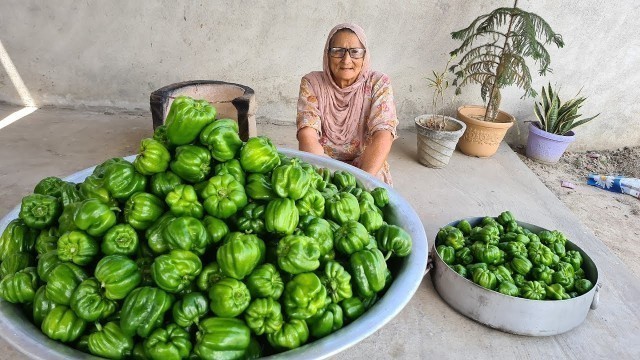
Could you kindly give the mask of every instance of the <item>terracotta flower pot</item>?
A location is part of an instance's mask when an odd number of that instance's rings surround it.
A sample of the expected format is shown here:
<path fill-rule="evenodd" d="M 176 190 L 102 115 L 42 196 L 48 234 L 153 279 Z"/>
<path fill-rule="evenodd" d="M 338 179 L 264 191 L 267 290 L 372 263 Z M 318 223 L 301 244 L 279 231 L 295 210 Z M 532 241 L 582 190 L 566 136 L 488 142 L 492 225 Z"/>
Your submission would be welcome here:
<path fill-rule="evenodd" d="M 507 131 L 515 123 L 515 118 L 511 115 L 500 110 L 495 122 L 483 121 L 485 110 L 485 106 L 473 105 L 459 107 L 457 111 L 458 118 L 466 124 L 466 131 L 459 141 L 458 144 L 460 151 L 469 156 L 484 157 L 490 157 L 496 152 Z"/>
<path fill-rule="evenodd" d="M 433 115 L 421 115 L 415 118 L 415 123 L 417 134 L 417 149 L 418 161 L 423 165 L 434 168 L 441 168 L 447 165 L 459 139 L 466 129 L 466 125 L 462 122 L 451 117 L 446 116 L 446 127 L 442 130 L 435 130 L 426 126 L 426 122 L 434 116 Z"/>

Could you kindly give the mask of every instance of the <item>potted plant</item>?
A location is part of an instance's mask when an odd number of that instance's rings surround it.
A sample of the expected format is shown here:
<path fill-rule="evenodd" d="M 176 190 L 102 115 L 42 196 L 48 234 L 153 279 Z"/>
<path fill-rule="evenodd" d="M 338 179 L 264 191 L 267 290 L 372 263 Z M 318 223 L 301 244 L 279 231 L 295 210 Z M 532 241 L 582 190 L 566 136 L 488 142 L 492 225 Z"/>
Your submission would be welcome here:
<path fill-rule="evenodd" d="M 558 90 L 554 91 L 549 83 L 547 90 L 542 87 L 542 101 L 535 104 L 534 110 L 538 121 L 529 123 L 529 133 L 527 141 L 526 156 L 535 160 L 548 163 L 553 163 L 557 162 L 565 151 L 568 145 L 576 138 L 573 129 L 590 121 L 597 117 L 599 114 L 588 118 L 580 119 L 581 115 L 578 112 L 587 98 L 578 96 L 580 92 L 573 98 L 565 102 L 561 101 Z"/>
<path fill-rule="evenodd" d="M 538 95 L 531 87 L 531 75 L 525 59 L 530 57 L 539 65 L 538 74 L 544 75 L 549 71 L 550 57 L 544 46 L 553 43 L 559 48 L 565 46 L 561 35 L 554 32 L 546 21 L 537 15 L 517 7 L 518 0 L 515 0 L 513 7 L 503 7 L 478 17 L 467 27 L 451 34 L 453 39 L 462 41 L 461 46 L 452 51 L 451 55 L 460 57 L 460 61 L 449 69 L 457 76 L 453 83 L 457 94 L 461 93 L 461 88 L 470 83 L 479 84 L 484 105 L 463 106 L 458 109 L 458 118 L 466 123 L 467 128 L 459 143 L 460 150 L 467 155 L 482 157 L 488 157 L 494 154 L 507 131 L 515 123 L 515 118 L 509 114 L 500 110 L 501 95 L 500 90 L 512 84 L 524 90 L 524 97 Z"/>
<path fill-rule="evenodd" d="M 447 69 L 452 59 L 450 59 L 442 72 L 437 73 L 432 70 L 433 78 L 428 78 L 428 86 L 433 89 L 432 108 L 432 114 L 419 115 L 415 119 L 415 123 L 417 134 L 417 147 L 418 161 L 423 165 L 434 168 L 441 168 L 447 165 L 459 139 L 466 129 L 466 125 L 462 122 L 454 118 L 445 115 L 444 104 L 444 93 L 449 86 L 449 82 L 447 78 Z"/>

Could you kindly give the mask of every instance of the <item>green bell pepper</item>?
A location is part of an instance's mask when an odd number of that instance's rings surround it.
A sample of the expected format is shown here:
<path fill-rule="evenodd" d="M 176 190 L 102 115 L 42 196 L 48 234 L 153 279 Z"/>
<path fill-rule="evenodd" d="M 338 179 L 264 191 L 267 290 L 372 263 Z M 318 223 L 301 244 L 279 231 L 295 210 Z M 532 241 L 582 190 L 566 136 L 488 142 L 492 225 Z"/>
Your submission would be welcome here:
<path fill-rule="evenodd" d="M 370 192 L 374 199 L 374 202 L 377 207 L 382 209 L 383 208 L 389 203 L 389 195 L 387 189 L 382 187 L 376 187 Z"/>
<path fill-rule="evenodd" d="M 248 204 L 248 199 L 243 186 L 231 175 L 226 174 L 210 177 L 205 186 L 199 194 L 204 200 L 203 204 L 206 212 L 210 215 L 222 219 L 227 219 Z"/>
<path fill-rule="evenodd" d="M 132 351 L 134 347 L 134 342 L 132 337 L 125 334 L 124 333 L 117 322 L 112 321 L 103 325 L 96 323 L 97 331 L 88 335 L 87 344 L 90 353 L 94 355 L 110 359 L 122 359 L 128 356 Z"/>
<path fill-rule="evenodd" d="M 296 201 L 296 206 L 298 210 L 300 216 L 310 215 L 322 218 L 325 214 L 325 200 L 321 193 L 317 189 L 313 188 L 309 188 L 305 195 Z"/>
<path fill-rule="evenodd" d="M 574 287 L 575 277 L 575 271 L 571 264 L 565 262 L 561 262 L 555 267 L 555 271 L 552 276 L 552 283 L 557 283 L 561 285 L 568 291 L 573 291 Z"/>
<path fill-rule="evenodd" d="M 38 256 L 37 271 L 39 277 L 43 282 L 48 282 L 49 276 L 51 272 L 55 267 L 64 262 L 58 258 L 57 250 L 53 250 Z"/>
<path fill-rule="evenodd" d="M 460 249 L 465 246 L 465 240 L 463 232 L 457 228 L 453 228 L 445 234 L 443 245 L 444 244 L 452 247 L 456 250 Z"/>
<path fill-rule="evenodd" d="M 144 338 L 148 337 L 152 331 L 161 326 L 163 323 L 165 313 L 171 308 L 174 300 L 173 296 L 160 289 L 153 287 L 139 287 L 130 292 L 125 299 L 120 312 L 120 325 L 124 333 L 129 336 L 138 335 Z"/>
<path fill-rule="evenodd" d="M 211 170 L 211 155 L 208 149 L 195 145 L 184 145 L 177 148 L 173 159 L 170 163 L 170 167 L 171 171 L 187 182 L 192 183 L 197 183 L 204 180 L 208 177 Z"/>
<path fill-rule="evenodd" d="M 461 276 L 467 278 L 468 278 L 468 272 L 465 266 L 460 264 L 456 264 L 456 265 L 451 266 L 452 271 L 453 270 Z"/>
<path fill-rule="evenodd" d="M 480 227 L 473 228 L 469 237 L 471 241 L 481 241 L 489 245 L 497 245 L 500 240 L 500 234 L 499 229 L 496 225 L 488 224 Z"/>
<path fill-rule="evenodd" d="M 268 137 L 262 136 L 258 136 L 249 139 L 242 147 L 240 151 L 240 157 L 239 159 L 243 169 L 247 172 L 252 173 L 267 173 L 271 171 L 280 164 L 280 159 L 276 148 Z"/>
<path fill-rule="evenodd" d="M 188 96 L 178 96 L 173 100 L 165 121 L 166 129 L 166 135 L 169 142 L 174 145 L 183 145 L 191 143 L 198 138 L 198 136 L 205 127 L 214 121 L 217 113 L 216 108 L 214 107 L 205 100 L 196 100 Z"/>
<path fill-rule="evenodd" d="M 19 271 L 32 266 L 35 268 L 36 264 L 32 253 L 17 252 L 15 253 L 0 264 L 0 280 L 8 275 L 13 274 Z"/>
<path fill-rule="evenodd" d="M 231 175 L 240 183 L 244 186 L 246 185 L 246 179 L 247 177 L 238 159 L 233 159 L 222 163 L 215 165 L 214 170 L 214 175 L 223 175 L 227 174 Z"/>
<path fill-rule="evenodd" d="M 230 318 L 238 316 L 249 306 L 251 299 L 250 293 L 246 285 L 240 281 L 229 277 L 220 280 L 212 285 L 208 293 L 210 301 L 209 305 L 211 310 L 216 316 Z"/>
<path fill-rule="evenodd" d="M 79 203 L 73 215 L 73 222 L 76 228 L 84 231 L 89 235 L 98 237 L 104 235 L 112 226 L 116 224 L 116 215 L 110 207 L 96 199 L 88 199 Z"/>
<path fill-rule="evenodd" d="M 112 197 L 119 200 L 126 200 L 133 194 L 137 192 L 144 191 L 146 187 L 147 177 L 137 172 L 133 164 L 126 162 L 117 162 L 106 168 L 104 175 L 104 188 L 108 190 Z"/>
<path fill-rule="evenodd" d="M 288 164 L 279 165 L 273 170 L 271 179 L 272 183 L 272 188 L 277 195 L 283 198 L 289 198 L 295 201 L 302 198 L 308 191 L 311 184 L 311 180 L 307 172 L 299 165 L 298 161 L 294 159 Z"/>
<path fill-rule="evenodd" d="M 336 196 L 329 198 L 326 203 L 326 211 L 329 219 L 333 220 L 339 224 L 343 224 L 351 220 L 358 221 L 360 214 L 360 207 L 357 198 L 352 194 L 345 192 L 339 192 Z"/>
<path fill-rule="evenodd" d="M 196 283 L 198 287 L 201 291 L 208 291 L 213 284 L 226 277 L 217 262 L 213 261 L 205 266 L 204 267 L 199 275 Z"/>
<path fill-rule="evenodd" d="M 458 229 L 462 232 L 464 236 L 468 236 L 471 234 L 472 228 L 470 224 L 467 220 L 460 220 L 456 226 L 457 230 Z"/>
<path fill-rule="evenodd" d="M 151 192 L 162 199 L 166 199 L 167 194 L 173 190 L 177 186 L 183 184 L 183 180 L 179 176 L 174 173 L 170 171 L 154 174 L 151 178 Z"/>
<path fill-rule="evenodd" d="M 334 258 L 334 233 L 329 222 L 322 218 L 309 215 L 301 216 L 295 234 L 309 237 L 315 240 L 318 244 L 320 248 L 320 261 L 323 262 Z"/>
<path fill-rule="evenodd" d="M 583 262 L 583 260 L 582 256 L 579 251 L 573 250 L 571 250 L 566 252 L 564 256 L 560 259 L 564 262 L 571 264 L 575 271 L 579 270 L 580 269 Z"/>
<path fill-rule="evenodd" d="M 261 261 L 264 255 L 259 243 L 263 240 L 255 241 L 246 241 L 240 237 L 236 237 L 226 242 L 218 248 L 216 255 L 217 262 L 224 274 L 237 280 L 241 280 L 252 272 Z"/>
<path fill-rule="evenodd" d="M 51 226 L 55 222 L 62 212 L 62 206 L 60 200 L 54 196 L 36 194 L 32 194 L 23 197 L 19 214 L 19 218 L 23 220 L 28 227 L 40 230 Z"/>
<path fill-rule="evenodd" d="M 572 297 L 568 294 L 567 294 L 563 286 L 559 284 L 555 283 L 557 284 L 547 285 L 546 286 L 546 299 L 553 300 L 564 300 L 569 299 Z"/>
<path fill-rule="evenodd" d="M 552 276 L 554 272 L 551 268 L 545 265 L 536 265 L 531 270 L 531 279 L 539 281 L 544 283 L 547 285 L 552 285 Z"/>
<path fill-rule="evenodd" d="M 341 308 L 338 304 L 333 303 L 328 305 L 322 314 L 319 314 L 307 320 L 308 327 L 311 335 L 316 338 L 321 338 L 330 334 L 342 328 L 344 322 L 343 317 L 343 312 Z"/>
<path fill-rule="evenodd" d="M 72 295 L 81 282 L 88 278 L 84 270 L 80 267 L 71 263 L 64 262 L 55 266 L 48 275 L 48 280 L 46 288 L 46 294 L 48 298 L 57 303 L 63 305 L 69 305 L 71 300 Z"/>
<path fill-rule="evenodd" d="M 338 190 L 342 191 L 347 188 L 352 187 L 356 187 L 356 179 L 354 175 L 346 171 L 341 170 L 337 170 L 333 172 L 332 183 L 337 186 Z"/>
<path fill-rule="evenodd" d="M 101 245 L 101 250 L 103 254 L 108 255 L 120 254 L 121 255 L 132 255 L 137 252 L 139 244 L 138 234 L 132 226 L 128 224 L 117 224 L 109 229 L 103 238 Z"/>
<path fill-rule="evenodd" d="M 174 187 L 166 196 L 165 200 L 170 209 L 171 213 L 177 216 L 181 216 L 185 215 L 200 219 L 203 217 L 203 205 L 199 202 L 194 186 L 181 184 Z"/>
<path fill-rule="evenodd" d="M 238 125 L 236 121 L 231 119 L 218 119 L 206 126 L 201 132 L 199 138 L 201 143 L 209 148 L 214 159 L 221 162 L 224 162 L 235 158 L 237 153 L 243 145 L 243 141 L 240 138 Z"/>
<path fill-rule="evenodd" d="M 70 307 L 76 314 L 80 318 L 88 322 L 95 322 L 95 321 L 107 318 L 116 311 L 117 305 L 115 301 L 107 298 L 103 293 L 100 282 L 94 278 L 90 278 L 81 282 L 72 294 L 70 301 Z"/>
<path fill-rule="evenodd" d="M 99 244 L 97 240 L 82 231 L 73 231 L 62 234 L 60 237 L 57 244 L 58 256 L 62 261 L 69 261 L 82 266 L 89 264 L 99 253 Z"/>
<path fill-rule="evenodd" d="M 142 280 L 142 274 L 136 262 L 123 255 L 109 255 L 102 258 L 96 266 L 94 274 L 104 290 L 106 299 L 117 300 L 123 299 L 139 285 Z"/>
<path fill-rule="evenodd" d="M 510 263 L 511 267 L 511 268 L 514 272 L 518 273 L 524 276 L 528 274 L 531 270 L 533 266 L 531 262 L 526 256 L 520 255 L 514 255 Z"/>
<path fill-rule="evenodd" d="M 191 352 L 193 346 L 190 340 L 190 334 L 186 331 L 175 324 L 170 324 L 163 328 L 158 328 L 151 333 L 148 338 L 144 340 L 144 345 L 145 353 L 151 360 L 178 360 L 187 358 Z"/>
<path fill-rule="evenodd" d="M 274 348 L 283 350 L 286 349 L 293 349 L 301 346 L 309 339 L 309 330 L 305 320 L 292 319 L 282 324 L 281 329 L 271 334 L 267 334 L 267 340 Z"/>
<path fill-rule="evenodd" d="M 254 200 L 258 200 L 269 201 L 273 199 L 277 198 L 277 196 L 273 190 L 270 177 L 268 175 L 259 173 L 252 173 L 247 176 L 245 189 L 248 197 Z"/>
<path fill-rule="evenodd" d="M 267 231 L 279 235 L 290 235 L 294 233 L 299 221 L 299 213 L 294 201 L 292 199 L 284 198 L 271 200 L 267 205 L 265 213 L 265 227 Z"/>
<path fill-rule="evenodd" d="M 138 154 L 133 162 L 135 168 L 140 174 L 149 175 L 147 176 L 166 171 L 169 165 L 171 156 L 167 148 L 160 142 L 151 138 L 142 139 L 141 141 Z"/>
<path fill-rule="evenodd" d="M 320 263 L 319 259 L 321 255 L 318 243 L 312 238 L 302 235 L 289 235 L 282 238 L 278 241 L 277 250 L 278 264 L 281 270 L 294 275 L 300 273 L 313 271 L 319 267 Z"/>
<path fill-rule="evenodd" d="M 359 298 L 355 297 L 351 297 L 343 300 L 340 302 L 340 306 L 343 311 L 343 314 L 345 322 L 351 322 L 355 320 L 362 315 L 365 311 L 365 307 L 363 303 Z"/>
<path fill-rule="evenodd" d="M 163 239 L 166 243 L 169 250 L 177 249 L 182 250 L 189 250 L 199 255 L 203 255 L 209 243 L 209 235 L 205 226 L 201 221 L 193 217 L 185 216 L 181 216 L 170 220 L 164 227 L 162 234 Z"/>
<path fill-rule="evenodd" d="M 582 279 L 575 280 L 574 285 L 575 291 L 580 295 L 584 294 L 588 292 L 592 289 L 593 285 L 591 281 L 587 279 L 584 278 Z"/>
<path fill-rule="evenodd" d="M 262 234 L 266 231 L 265 226 L 265 212 L 266 206 L 258 203 L 250 203 L 237 213 L 234 219 L 235 224 L 239 231 L 249 234 Z"/>
<path fill-rule="evenodd" d="M 546 246 L 541 243 L 536 242 L 528 244 L 528 256 L 531 262 L 535 265 L 544 265 L 548 266 L 552 265 L 553 261 L 553 252 Z"/>
<path fill-rule="evenodd" d="M 63 180 L 57 177 L 52 176 L 50 177 L 46 177 L 39 181 L 34 188 L 33 193 L 38 194 L 52 196 L 57 198 L 61 198 L 61 187 L 64 182 Z"/>
<path fill-rule="evenodd" d="M 497 279 L 498 283 L 509 282 L 513 283 L 514 281 L 512 277 L 511 271 L 504 266 L 503 265 L 499 265 L 492 270 L 492 272 L 496 277 L 496 281 Z"/>
<path fill-rule="evenodd" d="M 386 280 L 387 265 L 385 261 L 384 256 L 378 249 L 373 249 L 369 250 L 363 250 L 353 253 L 350 257 L 351 274 L 355 284 L 355 288 L 358 294 L 364 297 L 370 297 L 375 293 L 382 290 L 385 286 Z"/>
<path fill-rule="evenodd" d="M 114 164 L 125 163 L 130 163 L 127 161 L 120 157 L 115 157 L 106 160 L 94 168 L 92 175 L 94 175 L 100 178 L 104 177 L 106 173 L 106 170 Z"/>
<path fill-rule="evenodd" d="M 489 270 L 481 269 L 483 268 L 478 268 L 473 271 L 472 276 L 472 281 L 477 284 L 485 288 L 492 290 L 496 288 L 497 284 L 497 279 L 495 274 Z"/>
<path fill-rule="evenodd" d="M 379 230 L 376 233 L 376 239 L 378 247 L 380 250 L 387 253 L 385 259 L 387 259 L 393 254 L 398 257 L 403 257 L 407 256 L 411 253 L 412 243 L 411 237 L 405 230 L 398 226 L 394 225 L 385 225 L 387 224 L 381 226 Z M 461 237 L 463 246 L 465 238 Z"/>
<path fill-rule="evenodd" d="M 511 241 L 507 242 L 502 242 L 498 244 L 498 247 L 506 253 L 510 257 L 514 257 L 512 256 L 519 255 L 528 256 L 528 251 L 526 246 L 524 243 L 517 241 Z"/>
<path fill-rule="evenodd" d="M 28 303 L 32 302 L 38 289 L 38 279 L 36 267 L 28 267 L 15 273 L 5 276 L 0 282 L 0 298 L 12 303 Z"/>
<path fill-rule="evenodd" d="M 21 252 L 28 253 L 33 251 L 38 231 L 27 226 L 23 220 L 18 218 L 9 222 L 0 237 L 0 260 L 4 261 L 13 254 Z"/>
<path fill-rule="evenodd" d="M 284 322 L 280 303 L 276 300 L 270 297 L 265 298 L 258 298 L 252 301 L 244 313 L 244 318 L 247 325 L 255 335 L 272 334 L 281 329 Z"/>
<path fill-rule="evenodd" d="M 127 199 L 124 210 L 124 220 L 137 230 L 143 231 L 149 228 L 159 217 L 163 215 L 165 207 L 163 201 L 153 194 L 144 192 L 137 192 Z"/>
<path fill-rule="evenodd" d="M 46 285 L 42 285 L 36 292 L 33 301 L 33 307 L 32 311 L 34 323 L 39 327 L 41 326 L 42 322 L 48 313 L 52 310 L 59 305 L 49 299 L 46 295 Z"/>
<path fill-rule="evenodd" d="M 89 175 L 83 182 L 78 185 L 79 191 L 84 199 L 91 199 L 89 198 L 97 199 L 109 206 L 113 207 L 117 206 L 117 202 L 112 196 L 108 190 L 104 186 L 104 178 L 96 175 Z"/>
<path fill-rule="evenodd" d="M 229 229 L 227 224 L 223 221 L 217 218 L 210 216 L 205 216 L 203 220 L 203 224 L 204 224 L 209 237 L 210 244 L 217 244 L 229 233 Z"/>
<path fill-rule="evenodd" d="M 48 252 L 57 248 L 57 241 L 60 235 L 59 229 L 56 227 L 49 227 L 51 228 L 41 230 L 36 238 L 35 245 L 35 249 L 38 255 L 44 254 Z"/>
<path fill-rule="evenodd" d="M 514 283 L 510 282 L 501 282 L 498 286 L 496 290 L 501 293 L 505 295 L 517 297 L 520 295 L 520 290 Z"/>
<path fill-rule="evenodd" d="M 63 207 L 75 202 L 78 202 L 84 199 L 82 195 L 79 190 L 78 184 L 70 182 L 64 182 L 61 186 L 61 193 L 60 200 Z"/>
<path fill-rule="evenodd" d="M 304 320 L 311 317 L 323 309 L 327 303 L 327 292 L 318 276 L 310 272 L 295 275 L 286 285 L 283 297 L 283 301 L 285 312 L 290 319 L 297 319 Z"/>
<path fill-rule="evenodd" d="M 463 265 L 468 265 L 474 262 L 474 258 L 471 251 L 468 247 L 464 247 L 455 251 L 455 263 L 458 264 L 465 266 Z"/>
<path fill-rule="evenodd" d="M 324 266 L 323 272 L 320 276 L 321 282 L 327 291 L 327 294 L 333 303 L 338 303 L 344 299 L 352 297 L 353 295 L 351 283 L 351 276 L 347 270 L 339 263 L 334 261 L 328 261 Z"/>
<path fill-rule="evenodd" d="M 42 323 L 41 328 L 42 332 L 50 338 L 56 340 L 67 343 L 75 341 L 84 331 L 86 327 L 86 322 L 78 317 L 71 309 L 66 306 L 57 306 L 50 311 L 45 317 Z"/>
<path fill-rule="evenodd" d="M 206 296 L 199 292 L 193 292 L 186 295 L 174 304 L 172 310 L 173 320 L 178 325 L 186 329 L 190 327 L 193 324 L 197 325 L 200 319 L 208 312 L 209 306 L 209 302 Z"/>
<path fill-rule="evenodd" d="M 522 297 L 532 300 L 541 300 L 545 299 L 546 295 L 546 288 L 543 282 L 535 281 L 525 281 L 523 285 L 522 285 L 520 289 Z"/>
<path fill-rule="evenodd" d="M 194 347 L 194 353 L 203 360 L 225 359 L 242 359 L 245 355 L 250 344 L 250 330 L 241 319 L 227 318 L 211 317 L 201 321 L 199 325 L 199 329 L 196 337 L 197 341 Z"/>
<path fill-rule="evenodd" d="M 275 300 L 279 299 L 284 290 L 284 283 L 280 274 L 274 265 L 269 263 L 265 263 L 255 268 L 247 278 L 246 283 L 252 298 L 264 298 L 269 297 Z"/>
<path fill-rule="evenodd" d="M 455 254 L 455 250 L 453 247 L 445 245 L 439 245 L 436 247 L 436 251 L 442 260 L 444 262 L 448 265 L 452 265 L 455 263 L 456 259 Z"/>
<path fill-rule="evenodd" d="M 369 235 L 364 225 L 354 220 L 349 220 L 344 222 L 340 228 L 334 233 L 334 246 L 337 251 L 345 255 L 350 255 L 356 252 L 364 249 L 369 242 Z"/>
<path fill-rule="evenodd" d="M 486 263 L 490 265 L 496 265 L 504 263 L 504 252 L 500 250 L 497 246 L 493 245 L 489 245 L 485 243 L 485 245 L 471 248 L 474 257 L 480 261 Z"/>
<path fill-rule="evenodd" d="M 193 252 L 185 250 L 174 249 L 167 254 L 156 257 L 151 267 L 153 280 L 162 289 L 171 293 L 177 293 L 188 287 L 196 278 L 202 269 L 202 263 L 199 257 Z"/>

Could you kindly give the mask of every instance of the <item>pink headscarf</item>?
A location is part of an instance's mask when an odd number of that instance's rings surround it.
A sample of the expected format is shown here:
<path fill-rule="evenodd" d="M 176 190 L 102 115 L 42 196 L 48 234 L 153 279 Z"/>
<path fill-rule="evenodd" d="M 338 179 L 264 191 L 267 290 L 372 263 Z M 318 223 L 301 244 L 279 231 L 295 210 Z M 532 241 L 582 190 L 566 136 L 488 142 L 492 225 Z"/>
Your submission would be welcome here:
<path fill-rule="evenodd" d="M 365 92 L 365 85 L 370 75 L 370 56 L 366 36 L 360 26 L 350 23 L 345 23 L 335 26 L 330 32 L 325 43 L 323 58 L 323 72 L 313 72 L 306 76 L 318 99 L 319 109 L 323 117 L 323 133 L 333 142 L 337 144 L 344 143 L 350 140 L 357 131 L 358 124 L 362 122 L 365 115 L 365 104 L 367 100 Z M 329 66 L 329 57 L 328 52 L 332 38 L 340 29 L 348 29 L 354 32 L 366 50 L 361 71 L 354 83 L 344 88 L 340 88 L 332 78 Z"/>

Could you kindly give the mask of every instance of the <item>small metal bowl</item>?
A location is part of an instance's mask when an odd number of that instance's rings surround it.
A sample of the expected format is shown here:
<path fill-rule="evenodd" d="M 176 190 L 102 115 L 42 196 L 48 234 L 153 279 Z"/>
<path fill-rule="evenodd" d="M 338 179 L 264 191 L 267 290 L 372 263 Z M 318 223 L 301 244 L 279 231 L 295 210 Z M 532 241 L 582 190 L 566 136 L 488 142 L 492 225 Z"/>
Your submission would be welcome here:
<path fill-rule="evenodd" d="M 480 286 L 458 274 L 445 263 L 436 251 L 432 252 L 434 268 L 431 272 L 432 281 L 437 292 L 451 307 L 463 315 L 478 322 L 495 329 L 514 334 L 532 336 L 548 336 L 564 333 L 580 325 L 585 319 L 590 309 L 594 309 L 598 306 L 600 286 L 597 267 L 590 257 L 576 245 L 567 240 L 566 250 L 576 250 L 582 254 L 585 275 L 594 285 L 590 291 L 580 296 L 571 299 L 547 301 L 543 300 L 532 300 L 509 296 Z M 519 225 L 535 233 L 547 230 L 538 226 L 518 221 Z M 483 217 L 475 217 L 466 219 L 473 226 L 479 225 Z M 456 226 L 461 220 L 446 225 Z"/>

